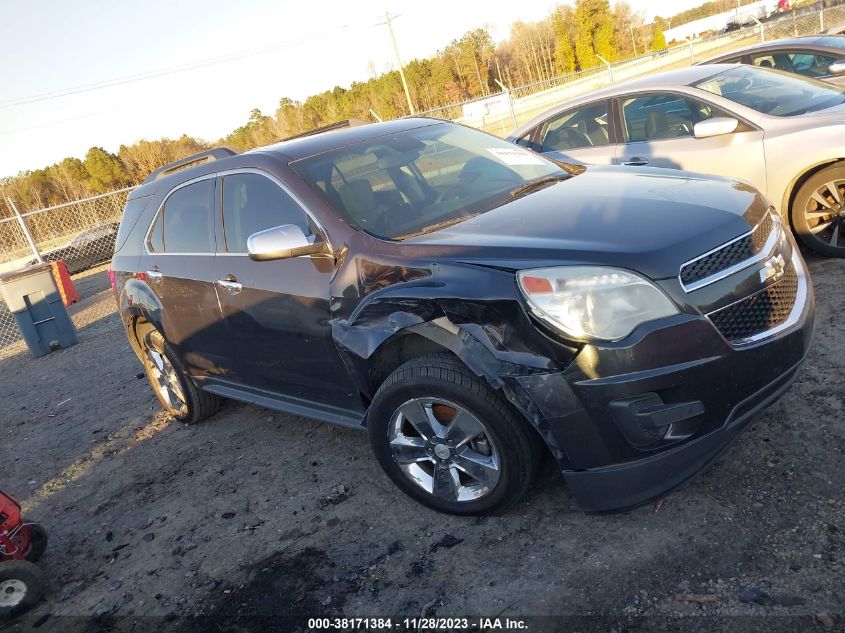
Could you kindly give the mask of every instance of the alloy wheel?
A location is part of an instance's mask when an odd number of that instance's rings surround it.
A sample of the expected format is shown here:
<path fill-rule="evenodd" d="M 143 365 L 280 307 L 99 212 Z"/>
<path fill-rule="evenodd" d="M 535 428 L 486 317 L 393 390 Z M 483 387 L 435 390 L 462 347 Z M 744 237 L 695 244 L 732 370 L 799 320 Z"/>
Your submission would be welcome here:
<path fill-rule="evenodd" d="M 817 240 L 828 246 L 837 248 L 841 245 L 845 248 L 845 180 L 832 180 L 819 187 L 810 197 L 805 208 L 805 216 L 809 232 Z"/>
<path fill-rule="evenodd" d="M 165 354 L 155 349 L 149 348 L 147 353 L 153 385 L 164 402 L 173 410 L 180 414 L 185 414 L 187 410 L 187 402 L 176 370 Z"/>
<path fill-rule="evenodd" d="M 404 403 L 395 411 L 388 429 L 388 439 L 393 458 L 404 475 L 422 489 L 436 497 L 453 502 L 463 502 L 476 500 L 490 493 L 496 486 L 501 475 L 501 464 L 498 450 L 490 433 L 477 416 L 459 405 L 439 398 L 415 398 Z"/>

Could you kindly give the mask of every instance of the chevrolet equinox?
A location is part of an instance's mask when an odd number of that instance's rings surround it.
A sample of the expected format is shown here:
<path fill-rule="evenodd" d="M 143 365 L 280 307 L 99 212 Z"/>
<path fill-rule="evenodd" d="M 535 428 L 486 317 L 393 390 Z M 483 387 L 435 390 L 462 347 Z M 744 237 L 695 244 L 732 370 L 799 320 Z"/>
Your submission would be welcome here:
<path fill-rule="evenodd" d="M 157 169 L 127 199 L 110 273 L 125 330 L 163 407 L 176 419 L 193 424 L 213 414 L 221 397 L 367 431 L 374 456 L 391 480 L 409 496 L 439 511 L 469 515 L 502 511 L 528 491 L 543 456 L 552 455 L 581 506 L 590 512 L 622 509 L 659 497 L 707 467 L 754 417 L 786 392 L 810 344 L 815 303 L 808 272 L 792 236 L 756 189 L 734 180 L 652 168 L 584 167 L 555 162 L 477 130 L 442 121 L 407 119 L 309 134 L 240 154 L 220 147 Z"/>

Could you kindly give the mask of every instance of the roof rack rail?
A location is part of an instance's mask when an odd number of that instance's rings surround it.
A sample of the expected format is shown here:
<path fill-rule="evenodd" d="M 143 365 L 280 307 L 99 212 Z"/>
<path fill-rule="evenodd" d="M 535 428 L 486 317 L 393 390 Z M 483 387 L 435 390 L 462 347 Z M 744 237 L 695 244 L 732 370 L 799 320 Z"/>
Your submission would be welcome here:
<path fill-rule="evenodd" d="M 199 164 L 210 161 L 217 160 L 233 156 L 239 153 L 227 147 L 219 147 L 203 151 L 160 167 L 149 174 L 142 183 L 147 183 Z"/>
<path fill-rule="evenodd" d="M 355 127 L 369 124 L 369 122 L 361 119 L 347 119 L 322 126 L 294 135 L 280 139 L 278 142 L 286 141 L 318 134 L 348 127 Z"/>

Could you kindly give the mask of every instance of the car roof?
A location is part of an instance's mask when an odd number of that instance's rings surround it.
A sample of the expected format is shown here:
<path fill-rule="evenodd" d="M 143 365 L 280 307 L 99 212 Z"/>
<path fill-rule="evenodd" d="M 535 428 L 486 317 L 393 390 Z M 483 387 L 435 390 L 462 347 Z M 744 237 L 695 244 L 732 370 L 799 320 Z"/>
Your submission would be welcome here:
<path fill-rule="evenodd" d="M 722 55 L 717 56 L 711 59 L 720 59 L 757 51 L 773 50 L 795 46 L 809 46 L 834 50 L 842 50 L 845 46 L 845 36 L 840 35 L 822 34 L 785 38 L 756 44 L 736 49 Z M 836 47 L 831 44 L 831 40 L 844 42 L 842 47 Z M 709 63 L 706 60 L 697 65 L 704 65 Z"/>
<path fill-rule="evenodd" d="M 268 166 L 280 159 L 286 162 L 291 162 L 361 142 L 399 132 L 432 125 L 456 125 L 442 120 L 419 117 L 414 117 L 341 128 L 293 138 L 270 145 L 256 148 L 240 154 L 227 149 L 223 151 L 209 150 L 162 167 L 160 176 L 146 180 L 129 194 L 128 200 L 151 195 L 161 190 L 169 191 L 183 182 L 218 171 L 247 166 Z M 168 166 L 176 166 L 185 161 L 190 166 L 169 172 Z M 194 157 L 207 158 L 193 166 L 190 161 Z"/>
<path fill-rule="evenodd" d="M 610 97 L 629 90 L 647 87 L 670 87 L 687 86 L 735 67 L 741 66 L 741 64 L 733 63 L 729 64 L 714 64 L 698 66 L 693 66 L 675 70 L 661 72 L 622 82 L 603 89 L 587 93 L 581 96 L 566 101 L 566 104 Z"/>
<path fill-rule="evenodd" d="M 283 155 L 292 161 L 298 160 L 390 134 L 431 125 L 448 123 L 441 120 L 418 117 L 411 117 L 384 122 L 367 124 L 328 131 L 306 136 L 294 138 L 251 150 L 246 153 L 274 153 Z"/>
<path fill-rule="evenodd" d="M 676 90 L 680 87 L 686 87 L 713 76 L 737 67 L 742 67 L 742 64 L 733 63 L 729 64 L 712 64 L 688 67 L 680 69 L 657 73 L 619 83 L 603 89 L 586 93 L 580 96 L 568 99 L 558 105 L 543 112 L 518 128 L 507 137 L 513 140 L 548 118 L 578 105 L 605 98 L 611 98 L 630 91 L 637 91 L 645 89 L 664 90 Z"/>

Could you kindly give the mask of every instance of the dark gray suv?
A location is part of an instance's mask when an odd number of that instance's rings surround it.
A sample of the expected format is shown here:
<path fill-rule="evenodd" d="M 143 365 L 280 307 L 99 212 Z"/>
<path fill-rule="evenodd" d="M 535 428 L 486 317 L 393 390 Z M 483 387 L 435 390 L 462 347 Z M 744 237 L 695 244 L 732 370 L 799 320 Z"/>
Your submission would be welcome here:
<path fill-rule="evenodd" d="M 618 510 L 658 497 L 705 468 L 755 416 L 786 391 L 810 345 L 814 307 L 810 279 L 794 241 L 759 192 L 739 182 L 666 170 L 580 167 L 557 163 L 479 131 L 440 121 L 409 119 L 308 135 L 238 155 L 225 149 L 212 150 L 157 170 L 129 196 L 111 269 L 120 313 L 131 343 L 165 409 L 178 419 L 192 424 L 212 414 L 221 396 L 367 431 L 376 458 L 390 478 L 410 496 L 440 511 L 473 515 L 502 510 L 529 490 L 541 459 L 549 454 L 563 471 L 571 491 L 586 510 Z"/>

